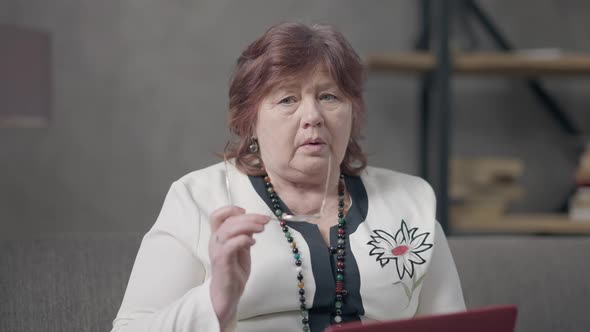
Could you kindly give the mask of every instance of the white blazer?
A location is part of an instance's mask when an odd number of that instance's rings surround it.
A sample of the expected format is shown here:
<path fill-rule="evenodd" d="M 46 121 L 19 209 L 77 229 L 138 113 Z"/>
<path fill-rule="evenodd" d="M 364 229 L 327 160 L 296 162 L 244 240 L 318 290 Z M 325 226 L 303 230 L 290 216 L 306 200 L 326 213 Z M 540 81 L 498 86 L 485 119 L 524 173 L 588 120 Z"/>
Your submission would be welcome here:
<path fill-rule="evenodd" d="M 459 279 L 444 233 L 435 218 L 435 198 L 431 187 L 420 178 L 384 169 L 368 167 L 360 177 L 345 176 L 346 185 L 352 199 L 352 205 L 346 214 L 346 246 L 344 287 L 348 292 L 342 310 L 344 320 L 380 321 L 407 318 L 419 315 L 466 310 Z M 210 299 L 210 263 L 208 253 L 208 243 L 211 233 L 209 215 L 213 210 L 228 204 L 223 162 L 191 173 L 172 184 L 158 219 L 142 241 L 120 310 L 113 324 L 113 332 L 144 331 L 219 331 L 219 324 Z M 238 307 L 237 320 L 229 329 L 241 332 L 298 331 L 302 329 L 295 265 L 291 249 L 278 223 L 271 221 L 262 233 L 255 235 L 256 243 L 251 249 L 251 273 Z M 293 221 L 289 225 L 301 256 L 311 331 L 324 331 L 334 310 L 336 257 L 330 253 L 316 225 Z M 229 165 L 233 203 L 252 213 L 272 214 L 262 178 L 246 176 Z M 337 227 L 331 228 L 330 241 L 335 247 Z"/>

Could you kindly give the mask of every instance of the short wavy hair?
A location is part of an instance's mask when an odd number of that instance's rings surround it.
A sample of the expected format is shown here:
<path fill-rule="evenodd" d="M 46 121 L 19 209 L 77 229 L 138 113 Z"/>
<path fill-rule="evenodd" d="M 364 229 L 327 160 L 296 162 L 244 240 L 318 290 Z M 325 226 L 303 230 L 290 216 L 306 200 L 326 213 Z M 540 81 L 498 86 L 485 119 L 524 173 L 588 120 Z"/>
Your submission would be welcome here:
<path fill-rule="evenodd" d="M 359 143 L 361 137 L 361 129 L 365 126 L 366 108 L 362 94 L 363 85 L 366 76 L 364 67 L 358 55 L 340 32 L 331 26 L 318 24 L 309 26 L 301 23 L 288 22 L 273 26 L 244 50 L 238 59 L 231 78 L 229 93 L 229 128 L 232 138 L 224 153 L 227 158 L 235 158 L 237 168 L 248 175 L 263 175 L 262 162 L 258 152 L 251 152 L 249 148 L 254 131 L 259 104 L 273 88 L 284 80 L 312 70 L 318 66 L 323 66 L 341 90 L 352 101 L 352 125 L 351 136 L 340 169 L 343 174 L 358 175 L 367 165 L 367 158 Z"/>

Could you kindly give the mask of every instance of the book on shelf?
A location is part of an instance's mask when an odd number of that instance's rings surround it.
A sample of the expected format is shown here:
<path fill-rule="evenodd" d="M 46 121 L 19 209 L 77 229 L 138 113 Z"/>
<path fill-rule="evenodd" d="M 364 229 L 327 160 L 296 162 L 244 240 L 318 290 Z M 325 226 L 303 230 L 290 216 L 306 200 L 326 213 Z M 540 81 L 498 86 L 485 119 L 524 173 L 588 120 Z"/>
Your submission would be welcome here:
<path fill-rule="evenodd" d="M 522 161 L 516 159 L 492 158 L 487 158 L 458 158 L 451 161 L 450 197 L 452 202 L 451 211 L 451 219 L 456 220 L 463 220 L 471 222 L 487 222 L 499 220 L 509 208 L 510 204 L 522 199 L 525 194 L 524 188 L 517 182 L 525 170 Z"/>
<path fill-rule="evenodd" d="M 467 181 L 471 183 L 481 184 L 504 183 L 511 183 L 521 177 L 524 171 L 524 164 L 521 160 L 504 158 L 491 158 L 456 158 L 452 160 L 450 165 L 452 181 Z"/>
<path fill-rule="evenodd" d="M 579 163 L 575 173 L 575 180 L 577 187 L 575 194 L 570 198 L 569 205 L 569 219 L 576 221 L 586 221 L 590 222 L 590 143 L 586 145 L 586 148 L 580 157 Z"/>
<path fill-rule="evenodd" d="M 576 221 L 585 221 L 590 222 L 590 187 L 579 187 L 570 201 L 569 216 L 570 219 Z"/>

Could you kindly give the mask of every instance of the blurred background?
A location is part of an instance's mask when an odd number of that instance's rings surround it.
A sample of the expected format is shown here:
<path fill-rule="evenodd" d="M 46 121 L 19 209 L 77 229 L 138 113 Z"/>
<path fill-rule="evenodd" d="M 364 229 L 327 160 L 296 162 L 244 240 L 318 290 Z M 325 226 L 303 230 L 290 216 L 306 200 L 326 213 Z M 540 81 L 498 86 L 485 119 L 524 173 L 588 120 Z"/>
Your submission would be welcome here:
<path fill-rule="evenodd" d="M 30 61 L 47 61 L 49 72 L 45 104 L 38 106 L 49 112 L 48 122 L 31 126 L 6 123 L 0 129 L 0 238 L 24 237 L 44 232 L 146 232 L 154 222 L 170 184 L 184 174 L 220 161 L 214 154 L 222 150 L 229 133 L 226 128 L 228 80 L 233 66 L 242 49 L 271 25 L 288 20 L 336 25 L 364 60 L 375 54 L 414 51 L 422 22 L 419 0 L 250 1 L 127 0 L 75 1 L 5 0 L 0 2 L 0 25 L 9 31 L 24 29 L 45 37 L 50 43 L 44 58 Z M 521 79 L 498 74 L 494 76 L 458 75 L 452 77 L 450 136 L 450 156 L 456 163 L 450 186 L 457 189 L 449 201 L 461 200 L 461 193 L 471 190 L 456 186 L 469 182 L 460 176 L 481 170 L 480 166 L 465 166 L 460 160 L 500 160 L 511 166 L 510 182 L 518 185 L 508 207 L 497 213 L 567 213 L 563 208 L 576 186 L 575 173 L 580 164 L 585 134 L 590 133 L 590 76 L 564 76 L 544 78 L 542 83 L 581 132 L 581 137 L 572 138 L 559 125 Z M 419 96 L 422 75 L 372 69 L 367 77 L 365 97 L 369 112 L 365 143 L 370 164 L 419 175 Z M 485 1 L 479 2 L 505 36 L 519 49 L 557 49 L 567 53 L 590 52 L 588 0 Z M 458 8 L 450 25 L 450 50 L 497 51 L 497 47 L 481 27 Z M 0 78 L 5 87 L 15 79 L 4 73 Z M 15 111 L 0 100 L 0 108 L 7 114 Z"/>

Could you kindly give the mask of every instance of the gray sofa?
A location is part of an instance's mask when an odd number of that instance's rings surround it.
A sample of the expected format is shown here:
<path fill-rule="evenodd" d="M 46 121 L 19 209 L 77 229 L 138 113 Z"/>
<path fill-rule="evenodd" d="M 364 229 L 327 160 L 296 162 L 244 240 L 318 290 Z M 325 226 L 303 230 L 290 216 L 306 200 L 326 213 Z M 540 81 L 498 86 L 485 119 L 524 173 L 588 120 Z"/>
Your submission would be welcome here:
<path fill-rule="evenodd" d="M 109 331 L 113 319 L 118 309 L 141 238 L 139 234 L 95 234 L 67 234 L 47 235 L 33 239 L 0 241 L 0 331 L 60 331 Z M 514 303 L 519 307 L 517 332 L 590 331 L 590 237 L 465 237 L 450 237 L 450 243 L 461 278 L 468 307 L 474 308 L 496 304 Z"/>

